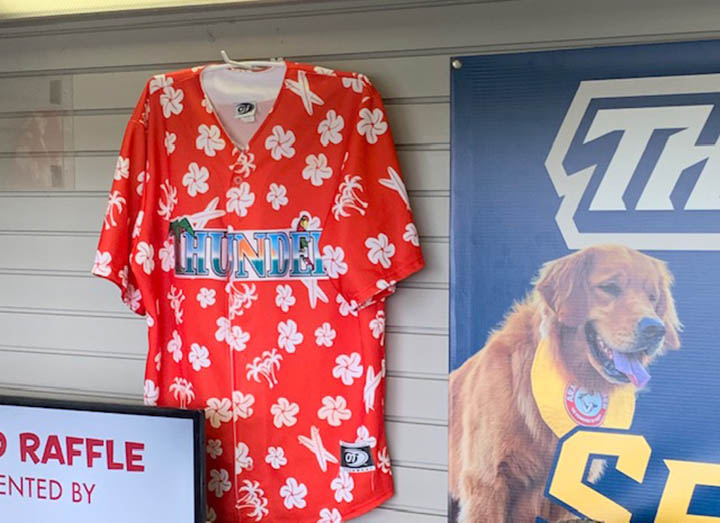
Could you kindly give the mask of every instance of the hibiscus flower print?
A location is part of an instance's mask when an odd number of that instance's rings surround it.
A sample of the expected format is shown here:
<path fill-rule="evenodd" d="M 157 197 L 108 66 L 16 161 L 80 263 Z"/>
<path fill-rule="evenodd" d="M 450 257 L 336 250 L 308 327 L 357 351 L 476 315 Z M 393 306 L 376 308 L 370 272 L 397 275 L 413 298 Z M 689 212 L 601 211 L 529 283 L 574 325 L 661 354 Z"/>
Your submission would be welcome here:
<path fill-rule="evenodd" d="M 370 83 L 368 77 L 362 74 L 353 74 L 353 77 L 343 77 L 342 81 L 344 88 L 350 88 L 357 93 L 361 93 L 364 87 L 365 83 Z"/>
<path fill-rule="evenodd" d="M 143 397 L 145 406 L 156 406 L 159 395 L 159 390 L 156 385 L 154 381 L 147 379 L 144 383 L 144 395 Z"/>
<path fill-rule="evenodd" d="M 124 303 L 133 311 L 137 311 L 140 307 L 140 304 L 142 296 L 139 289 L 135 288 L 132 284 L 127 284 L 127 289 L 122 298 Z"/>
<path fill-rule="evenodd" d="M 285 284 L 281 284 L 276 286 L 276 294 L 275 303 L 283 312 L 287 313 L 290 307 L 296 303 L 296 299 L 292 294 L 292 289 L 290 285 Z"/>
<path fill-rule="evenodd" d="M 203 150 L 206 155 L 210 157 L 214 157 L 217 151 L 224 149 L 226 144 L 224 140 L 222 139 L 219 127 L 215 125 L 208 126 L 202 123 L 198 128 L 198 135 L 196 139 L 196 148 L 199 150 Z"/>
<path fill-rule="evenodd" d="M 369 326 L 372 332 L 373 338 L 381 340 L 381 345 L 384 344 L 385 320 L 385 315 L 384 311 L 378 311 L 374 319 L 369 322 Z"/>
<path fill-rule="evenodd" d="M 252 406 L 255 402 L 255 398 L 251 393 L 245 394 L 239 391 L 233 391 L 233 421 L 237 421 L 238 418 L 247 419 L 253 414 L 253 410 Z"/>
<path fill-rule="evenodd" d="M 309 180 L 313 186 L 321 186 L 324 180 L 331 178 L 333 173 L 332 168 L 327 165 L 327 157 L 322 152 L 317 155 L 309 154 L 306 158 L 306 167 L 303 169 L 302 174 L 303 179 Z"/>
<path fill-rule="evenodd" d="M 168 156 L 175 151 L 175 145 L 177 137 L 175 133 L 170 133 L 172 132 L 165 131 L 165 135 L 164 144 L 166 149 L 166 153 Z"/>
<path fill-rule="evenodd" d="M 329 322 L 325 322 L 315 330 L 316 343 L 318 346 L 322 346 L 331 347 L 336 336 L 336 331 L 332 327 Z"/>
<path fill-rule="evenodd" d="M 230 398 L 218 398 L 212 397 L 207 400 L 207 405 L 205 409 L 205 416 L 213 428 L 219 428 L 221 424 L 230 421 L 232 418 Z"/>
<path fill-rule="evenodd" d="M 336 300 L 339 305 L 339 311 L 342 316 L 346 316 L 350 315 L 357 316 L 358 314 L 358 305 L 355 300 L 347 301 L 342 294 L 337 294 Z"/>
<path fill-rule="evenodd" d="M 252 206 L 255 200 L 255 195 L 251 191 L 250 185 L 246 182 L 242 182 L 239 187 L 233 187 L 228 190 L 226 194 L 227 201 L 226 208 L 229 213 L 234 212 L 240 217 L 245 217 L 248 213 L 248 208 Z"/>
<path fill-rule="evenodd" d="M 125 158 L 120 155 L 117 160 L 113 178 L 115 180 L 119 180 L 123 178 L 129 178 L 129 158 Z"/>
<path fill-rule="evenodd" d="M 249 333 L 244 332 L 239 326 L 233 326 L 230 330 L 226 340 L 231 349 L 238 352 L 241 352 L 246 349 L 250 337 Z"/>
<path fill-rule="evenodd" d="M 384 447 L 378 454 L 378 462 L 381 472 L 388 474 L 392 474 L 391 469 L 391 464 L 388 453 L 387 447 Z"/>
<path fill-rule="evenodd" d="M 287 205 L 288 201 L 287 194 L 287 190 L 285 186 L 280 184 L 271 183 L 269 187 L 269 191 L 266 197 L 267 202 L 271 204 L 272 208 L 276 211 L 280 210 L 281 207 Z"/>
<path fill-rule="evenodd" d="M 159 90 L 172 85 L 173 83 L 173 77 L 167 77 L 163 74 L 159 74 L 154 76 L 150 81 L 149 86 L 149 93 L 152 94 Z"/>
<path fill-rule="evenodd" d="M 280 494 L 283 499 L 284 506 L 289 510 L 295 507 L 302 509 L 306 507 L 306 503 L 305 498 L 307 494 L 307 488 L 303 483 L 299 483 L 292 477 L 287 479 L 286 483 L 280 490 Z"/>
<path fill-rule="evenodd" d="M 344 250 L 340 247 L 325 246 L 323 249 L 322 259 L 324 268 L 330 278 L 337 278 L 341 275 L 346 273 L 348 269 L 347 263 L 344 262 Z"/>
<path fill-rule="evenodd" d="M 279 160 L 284 157 L 291 158 L 296 154 L 293 145 L 295 141 L 295 136 L 292 130 L 285 131 L 281 126 L 275 125 L 272 130 L 272 134 L 266 138 L 265 145 L 266 149 L 271 152 L 271 157 L 275 160 Z"/>
<path fill-rule="evenodd" d="M 337 114 L 334 110 L 329 110 L 326 115 L 325 119 L 319 123 L 317 130 L 320 136 L 320 142 L 325 147 L 331 143 L 334 144 L 339 144 L 342 140 L 342 136 L 341 132 L 344 127 L 344 120 L 342 116 Z"/>
<path fill-rule="evenodd" d="M 196 297 L 197 300 L 202 308 L 204 309 L 215 304 L 216 302 L 216 292 L 214 289 L 210 289 L 202 287 Z"/>
<path fill-rule="evenodd" d="M 145 171 L 140 171 L 137 176 L 137 182 L 136 191 L 139 196 L 142 196 L 145 184 L 149 179 L 149 174 Z"/>
<path fill-rule="evenodd" d="M 228 471 L 224 469 L 217 470 L 213 468 L 210 472 L 210 480 L 208 484 L 208 490 L 213 493 L 219 498 L 223 496 L 225 492 L 228 492 L 231 488 Z"/>
<path fill-rule="evenodd" d="M 112 258 L 111 254 L 108 252 L 104 252 L 96 251 L 96 253 L 92 273 L 101 276 L 109 276 L 111 273 L 111 269 L 110 265 Z"/>
<path fill-rule="evenodd" d="M 299 405 L 296 403 L 290 403 L 285 397 L 279 397 L 277 403 L 272 405 L 270 411 L 273 416 L 273 424 L 279 429 L 284 426 L 291 427 L 297 423 L 296 415 L 299 413 Z"/>
<path fill-rule="evenodd" d="M 384 116 L 382 109 L 376 108 L 371 111 L 367 108 L 362 108 L 359 113 L 360 117 L 356 127 L 360 135 L 364 136 L 369 144 L 375 144 L 378 140 L 378 136 L 384 134 L 388 128 L 388 124 L 383 120 Z"/>
<path fill-rule="evenodd" d="M 174 330 L 171 338 L 168 342 L 167 347 L 167 351 L 172 354 L 173 360 L 177 363 L 181 361 L 183 356 L 182 351 L 182 341 L 180 336 L 177 330 Z"/>
<path fill-rule="evenodd" d="M 323 508 L 320 512 L 319 516 L 320 518 L 317 523 L 342 523 L 342 517 L 338 509 L 334 508 L 331 510 L 327 508 Z"/>
<path fill-rule="evenodd" d="M 249 450 L 248 445 L 242 442 L 239 442 L 236 447 L 235 454 L 235 475 L 241 474 L 243 470 L 252 470 L 253 466 L 253 458 L 249 456 Z"/>
<path fill-rule="evenodd" d="M 369 431 L 366 426 L 363 425 L 358 428 L 356 432 L 357 436 L 356 443 L 361 443 L 366 444 L 373 448 L 377 445 L 377 441 L 375 437 L 370 436 Z"/>
<path fill-rule="evenodd" d="M 380 233 L 376 238 L 370 237 L 365 240 L 365 245 L 368 249 L 368 259 L 374 264 L 380 264 L 383 268 L 388 269 L 391 265 L 390 259 L 395 253 L 395 247 L 384 233 Z"/>
<path fill-rule="evenodd" d="M 314 66 L 313 70 L 318 74 L 322 74 L 328 76 L 336 76 L 336 72 L 332 69 L 320 66 Z"/>
<path fill-rule="evenodd" d="M 278 470 L 283 466 L 287 464 L 287 459 L 285 456 L 284 449 L 281 447 L 272 447 L 272 446 L 268 448 L 268 452 L 265 458 L 266 463 L 268 463 L 273 469 Z"/>
<path fill-rule="evenodd" d="M 336 359 L 336 365 L 333 370 L 332 373 L 334 377 L 340 379 L 344 385 L 352 385 L 354 379 L 362 377 L 363 373 L 363 366 L 360 364 L 361 358 L 358 352 L 354 352 L 349 355 L 341 354 Z"/>
<path fill-rule="evenodd" d="M 279 322 L 278 327 L 278 346 L 291 354 L 295 352 L 296 348 L 304 339 L 303 335 L 297 331 L 297 324 L 292 320 L 290 319 L 285 322 Z"/>
<path fill-rule="evenodd" d="M 164 88 L 160 96 L 160 101 L 163 111 L 163 117 L 168 118 L 173 114 L 179 115 L 183 111 L 183 106 L 182 102 L 184 97 L 183 91 L 179 89 L 175 89 L 169 85 Z"/>
<path fill-rule="evenodd" d="M 209 188 L 207 181 L 209 177 L 209 170 L 205 167 L 201 167 L 195 162 L 191 162 L 188 167 L 189 171 L 183 175 L 182 182 L 183 186 L 187 187 L 188 196 L 194 197 L 199 194 L 203 194 L 207 192 Z"/>
<path fill-rule="evenodd" d="M 164 241 L 163 247 L 159 251 L 159 256 L 161 263 L 161 268 L 164 272 L 168 272 L 172 270 L 175 265 L 175 257 L 174 240 L 172 236 Z"/>
<path fill-rule="evenodd" d="M 351 502 L 353 499 L 352 491 L 354 487 L 354 480 L 347 471 L 341 470 L 338 477 L 332 480 L 331 485 L 331 489 L 335 491 L 334 497 L 337 502 Z"/>
<path fill-rule="evenodd" d="M 222 455 L 223 451 L 222 447 L 222 443 L 220 439 L 208 439 L 206 447 L 206 453 L 211 459 L 215 459 L 221 455 Z"/>
<path fill-rule="evenodd" d="M 322 401 L 322 406 L 318 411 L 318 418 L 322 420 L 327 420 L 328 424 L 335 427 L 340 426 L 342 422 L 351 418 L 351 412 L 347 407 L 347 401 L 341 396 L 337 396 L 333 398 L 330 396 L 325 396 Z"/>
<path fill-rule="evenodd" d="M 417 247 L 419 246 L 419 237 L 418 232 L 416 227 L 412 222 L 406 225 L 405 231 L 403 235 L 403 240 L 408 242 Z"/>
<path fill-rule="evenodd" d="M 209 350 L 204 346 L 202 346 L 196 343 L 193 343 L 188 357 L 190 363 L 195 371 L 199 371 L 203 368 L 209 367 L 211 363 L 209 357 Z"/>

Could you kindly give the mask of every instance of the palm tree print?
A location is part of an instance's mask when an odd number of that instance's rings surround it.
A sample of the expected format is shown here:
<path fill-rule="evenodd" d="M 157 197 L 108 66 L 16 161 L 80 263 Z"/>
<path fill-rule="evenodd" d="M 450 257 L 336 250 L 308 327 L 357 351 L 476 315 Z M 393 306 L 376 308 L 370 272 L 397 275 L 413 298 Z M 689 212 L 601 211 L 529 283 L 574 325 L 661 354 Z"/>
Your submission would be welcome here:
<path fill-rule="evenodd" d="M 126 199 L 122 197 L 120 191 L 113 191 L 109 196 L 104 223 L 105 229 L 109 229 L 116 226 L 117 224 L 114 213 L 116 208 L 118 215 L 122 213 L 123 206 L 126 202 Z"/>
<path fill-rule="evenodd" d="M 280 369 L 280 363 L 282 356 L 275 347 L 270 351 L 264 351 L 261 356 L 256 357 L 252 363 L 246 365 L 247 370 L 247 379 L 252 379 L 259 383 L 261 375 L 266 379 L 270 388 L 273 388 L 278 382 L 277 378 L 275 374 L 275 369 Z"/>
<path fill-rule="evenodd" d="M 171 393 L 173 393 L 174 398 L 179 401 L 180 407 L 182 409 L 186 409 L 189 403 L 195 398 L 195 394 L 193 390 L 193 385 L 185 379 L 176 377 L 171 385 L 169 389 Z"/>
<path fill-rule="evenodd" d="M 236 504 L 236 509 L 241 510 L 248 509 L 249 511 L 245 514 L 249 518 L 253 518 L 257 522 L 262 520 L 269 512 L 267 508 L 268 500 L 264 495 L 264 491 L 260 486 L 258 481 L 252 482 L 248 480 L 243 480 L 243 486 L 238 489 L 238 500 Z"/>
<path fill-rule="evenodd" d="M 346 217 L 350 216 L 348 210 L 356 210 L 360 215 L 364 215 L 369 204 L 362 200 L 358 194 L 359 192 L 363 192 L 363 189 L 360 176 L 356 176 L 346 175 L 343 182 L 339 186 L 332 209 L 335 218 L 338 222 L 341 217 Z"/>

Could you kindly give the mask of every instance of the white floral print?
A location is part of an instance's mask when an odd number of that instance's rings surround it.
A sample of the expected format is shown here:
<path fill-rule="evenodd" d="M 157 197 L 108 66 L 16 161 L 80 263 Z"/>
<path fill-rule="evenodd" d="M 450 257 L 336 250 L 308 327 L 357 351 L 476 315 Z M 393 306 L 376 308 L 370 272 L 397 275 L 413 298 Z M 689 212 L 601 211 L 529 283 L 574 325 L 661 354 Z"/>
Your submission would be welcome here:
<path fill-rule="evenodd" d="M 291 354 L 295 352 L 296 348 L 304 339 L 303 334 L 297 331 L 297 324 L 292 320 L 290 319 L 285 322 L 281 321 L 278 325 L 278 346 Z"/>
<path fill-rule="evenodd" d="M 351 418 L 351 412 L 347 407 L 347 401 L 341 396 L 337 396 L 333 398 L 330 396 L 325 396 L 322 401 L 322 406 L 318 411 L 318 418 L 322 420 L 326 420 L 329 425 L 337 427 L 343 422 Z"/>
<path fill-rule="evenodd" d="M 138 265 L 142 266 L 143 270 L 147 275 L 151 274 L 154 268 L 154 250 L 153 246 L 145 242 L 139 242 L 137 247 L 137 251 L 135 257 L 135 261 Z"/>
<path fill-rule="evenodd" d="M 268 447 L 268 452 L 265 458 L 266 463 L 268 463 L 273 469 L 278 470 L 283 466 L 287 464 L 287 459 L 284 454 L 284 450 L 281 446 L 275 447 Z"/>
<path fill-rule="evenodd" d="M 202 346 L 196 343 L 192 343 L 190 352 L 188 358 L 192 366 L 195 371 L 199 371 L 203 368 L 209 367 L 211 363 L 209 357 L 209 350 L 204 346 Z"/>
<path fill-rule="evenodd" d="M 173 114 L 179 115 L 183 111 L 183 106 L 182 102 L 184 97 L 183 91 L 179 89 L 175 89 L 169 85 L 164 88 L 160 96 L 160 100 L 163 110 L 163 114 L 165 118 L 169 118 Z"/>
<path fill-rule="evenodd" d="M 336 331 L 334 330 L 329 322 L 325 322 L 315 330 L 316 343 L 318 346 L 322 346 L 331 347 L 333 343 L 336 336 Z"/>
<path fill-rule="evenodd" d="M 214 289 L 210 289 L 202 287 L 196 297 L 197 300 L 202 308 L 204 309 L 215 304 L 216 302 L 216 292 Z"/>
<path fill-rule="evenodd" d="M 144 393 L 143 397 L 145 405 L 149 406 L 153 406 L 157 405 L 157 401 L 159 397 L 159 390 L 153 380 L 146 379 L 144 383 Z"/>
<path fill-rule="evenodd" d="M 243 331 L 242 328 L 237 325 L 233 326 L 228 318 L 220 317 L 216 323 L 218 327 L 215 336 L 218 341 L 225 341 L 234 350 L 240 352 L 244 351 L 250 338 L 250 334 Z"/>
<path fill-rule="evenodd" d="M 309 154 L 306 158 L 306 167 L 303 169 L 302 174 L 303 179 L 309 180 L 313 186 L 321 186 L 324 180 L 331 178 L 333 173 L 332 168 L 328 166 L 326 154 L 320 153 L 317 155 Z"/>
<path fill-rule="evenodd" d="M 188 194 L 192 197 L 205 193 L 209 190 L 209 186 L 207 182 L 209 178 L 209 170 L 205 167 L 201 167 L 195 162 L 191 162 L 188 167 L 188 172 L 183 175 L 182 182 L 183 186 L 187 187 Z"/>
<path fill-rule="evenodd" d="M 238 418 L 247 419 L 253 414 L 253 410 L 252 406 L 255 402 L 255 398 L 251 393 L 245 394 L 239 391 L 233 391 L 233 421 L 237 421 Z"/>
<path fill-rule="evenodd" d="M 149 174 L 145 171 L 140 171 L 137 176 L 137 182 L 136 191 L 139 196 L 142 196 L 145 184 L 149 179 Z"/>
<path fill-rule="evenodd" d="M 339 144 L 342 140 L 342 136 L 341 132 L 344 127 L 344 120 L 342 116 L 337 114 L 334 110 L 329 110 L 326 114 L 326 118 L 319 123 L 317 130 L 320 136 L 320 142 L 325 147 L 331 143 L 334 144 Z"/>
<path fill-rule="evenodd" d="M 291 403 L 285 397 L 280 397 L 275 404 L 272 405 L 270 411 L 273 416 L 273 422 L 276 428 L 280 429 L 284 426 L 291 427 L 297 423 L 296 415 L 299 413 L 299 405 L 296 403 Z"/>
<path fill-rule="evenodd" d="M 222 445 L 222 441 L 219 439 L 208 439 L 206 447 L 206 452 L 210 458 L 215 459 L 220 456 L 223 452 Z"/>
<path fill-rule="evenodd" d="M 206 506 L 206 519 L 205 523 L 216 523 L 217 517 L 216 513 L 212 507 L 210 507 Z"/>
<path fill-rule="evenodd" d="M 366 426 L 363 425 L 358 428 L 356 432 L 357 436 L 356 443 L 360 443 L 368 445 L 372 448 L 376 447 L 377 441 L 375 437 L 370 436 L 369 431 Z"/>
<path fill-rule="evenodd" d="M 96 251 L 92 272 L 97 275 L 105 277 L 111 275 L 111 269 L 110 265 L 112 260 L 111 252 L 104 252 Z"/>
<path fill-rule="evenodd" d="M 184 312 L 182 308 L 182 304 L 185 299 L 184 293 L 171 284 L 170 291 L 167 296 L 169 301 L 170 307 L 173 311 L 175 315 L 175 321 L 179 324 L 183 322 L 183 316 Z"/>
<path fill-rule="evenodd" d="M 280 368 L 280 364 L 282 356 L 275 347 L 269 351 L 263 351 L 262 355 L 255 357 L 253 361 L 246 365 L 247 372 L 246 376 L 248 380 L 251 379 L 259 383 L 261 376 L 265 378 L 268 384 L 269 388 L 273 388 L 278 382 L 275 370 Z"/>
<path fill-rule="evenodd" d="M 132 234 L 132 238 L 136 238 L 140 235 L 142 224 L 144 217 L 144 213 L 142 210 L 138 212 L 135 222 Z"/>
<path fill-rule="evenodd" d="M 339 305 L 339 311 L 342 316 L 346 316 L 350 315 L 357 316 L 358 314 L 358 305 L 355 299 L 348 302 L 342 294 L 337 294 L 336 300 Z"/>
<path fill-rule="evenodd" d="M 182 341 L 180 336 L 177 330 L 174 330 L 171 338 L 168 342 L 167 347 L 167 351 L 172 354 L 173 359 L 176 363 L 181 361 L 183 357 L 182 348 Z"/>
<path fill-rule="evenodd" d="M 385 323 L 385 312 L 381 310 L 377 312 L 375 318 L 369 322 L 369 326 L 372 332 L 373 337 L 380 340 L 381 345 L 385 344 L 384 343 Z"/>
<path fill-rule="evenodd" d="M 335 491 L 334 497 L 337 502 L 350 502 L 354 499 L 352 493 L 354 486 L 354 480 L 347 471 L 341 470 L 338 477 L 332 480 L 331 485 L 331 489 Z"/>
<path fill-rule="evenodd" d="M 115 169 L 114 174 L 114 180 L 120 180 L 123 178 L 129 178 L 129 158 L 124 158 L 126 157 L 119 156 L 117 160 Z"/>
<path fill-rule="evenodd" d="M 405 231 L 403 235 L 403 240 L 408 242 L 415 246 L 419 246 L 419 237 L 418 232 L 416 226 L 412 223 L 408 223 L 406 226 Z"/>
<path fill-rule="evenodd" d="M 245 283 L 241 284 L 242 290 L 237 289 L 234 282 L 231 281 L 226 284 L 225 291 L 230 295 L 229 318 L 232 319 L 243 314 L 245 310 L 250 308 L 255 301 L 257 301 L 257 292 L 255 284 L 249 285 Z"/>
<path fill-rule="evenodd" d="M 280 490 L 280 494 L 284 501 L 284 505 L 287 509 L 291 509 L 294 507 L 301 508 L 299 509 L 305 508 L 306 504 L 305 498 L 307 494 L 307 487 L 302 483 L 298 483 L 295 478 L 287 478 L 285 485 Z"/>
<path fill-rule="evenodd" d="M 163 246 L 159 251 L 159 256 L 161 263 L 161 268 L 164 272 L 168 272 L 172 270 L 175 264 L 175 258 L 174 239 L 172 236 L 164 241 Z"/>
<path fill-rule="evenodd" d="M 313 70 L 317 73 L 320 74 L 330 76 L 336 76 L 336 74 L 334 70 L 321 66 L 314 66 Z"/>
<path fill-rule="evenodd" d="M 165 135 L 164 144 L 166 149 L 166 153 L 168 156 L 175 151 L 175 145 L 177 137 L 175 133 L 172 133 L 168 131 L 165 131 Z"/>
<path fill-rule="evenodd" d="M 337 278 L 341 275 L 347 273 L 348 268 L 347 263 L 344 262 L 344 250 L 340 247 L 333 247 L 328 245 L 323 248 L 322 260 L 324 268 L 330 278 Z"/>
<path fill-rule="evenodd" d="M 277 211 L 283 206 L 287 205 L 288 201 L 287 194 L 287 190 L 285 186 L 281 184 L 271 183 L 269 187 L 269 191 L 266 197 L 267 202 L 271 204 L 272 208 Z"/>
<path fill-rule="evenodd" d="M 285 131 L 281 126 L 275 125 L 272 130 L 272 134 L 268 136 L 265 142 L 265 146 L 267 150 L 271 151 L 271 157 L 275 160 L 279 160 L 284 157 L 291 158 L 296 154 L 293 145 L 295 141 L 295 136 L 292 130 Z"/>
<path fill-rule="evenodd" d="M 213 111 L 212 106 L 207 97 L 203 97 L 203 99 L 201 102 L 201 106 L 205 109 L 208 114 L 211 114 Z"/>
<path fill-rule="evenodd" d="M 208 489 L 212 492 L 219 498 L 223 496 L 225 492 L 229 491 L 231 488 L 228 471 L 224 469 L 216 470 L 218 469 L 211 469 L 210 474 L 211 478 L 208 484 Z"/>
<path fill-rule="evenodd" d="M 141 302 L 142 296 L 140 290 L 136 288 L 131 284 L 128 283 L 126 292 L 124 293 L 122 298 L 124 303 L 134 312 L 139 310 Z"/>
<path fill-rule="evenodd" d="M 354 73 L 351 77 L 342 77 L 342 83 L 345 88 L 352 88 L 352 90 L 358 93 L 361 93 L 364 87 L 364 84 L 369 84 L 370 82 L 366 75 Z"/>
<path fill-rule="evenodd" d="M 344 385 L 352 385 L 355 379 L 361 377 L 363 374 L 363 366 L 360 364 L 361 358 L 359 353 L 354 352 L 349 355 L 342 354 L 337 356 L 336 361 L 336 365 L 333 370 L 332 373 L 334 377 L 340 379 Z"/>
<path fill-rule="evenodd" d="M 253 458 L 249 454 L 249 447 L 243 442 L 239 442 L 236 447 L 235 452 L 235 475 L 241 474 L 243 470 L 252 470 L 253 466 Z"/>
<path fill-rule="evenodd" d="M 212 397 L 207 400 L 207 405 L 205 409 L 205 415 L 207 420 L 209 420 L 210 424 L 213 428 L 219 428 L 221 424 L 229 421 L 232 419 L 231 402 L 229 398 L 218 398 Z"/>
<path fill-rule="evenodd" d="M 232 151 L 232 155 L 237 157 L 234 163 L 230 165 L 230 170 L 236 174 L 238 174 L 245 178 L 251 174 L 256 168 L 254 161 L 254 154 L 243 149 L 243 150 L 234 147 Z"/>
<path fill-rule="evenodd" d="M 342 523 L 342 517 L 338 509 L 334 508 L 333 509 L 323 508 L 320 512 L 318 522 L 316 523 Z"/>
<path fill-rule="evenodd" d="M 387 122 L 383 121 L 384 115 L 383 111 L 377 107 L 371 111 L 367 108 L 362 108 L 359 113 L 360 117 L 356 127 L 358 132 L 363 135 L 369 144 L 375 144 L 378 140 L 378 136 L 384 134 L 388 128 Z"/>
<path fill-rule="evenodd" d="M 392 265 L 390 259 L 395 253 L 395 247 L 384 233 L 380 233 L 376 238 L 371 237 L 366 239 L 365 245 L 368 249 L 368 259 L 374 264 L 379 264 L 386 269 Z"/>
<path fill-rule="evenodd" d="M 283 312 L 287 313 L 290 307 L 296 303 L 296 300 L 292 293 L 292 289 L 290 285 L 285 284 L 281 284 L 276 286 L 276 294 L 275 303 Z"/>
<path fill-rule="evenodd" d="M 180 408 L 185 409 L 191 403 L 195 396 L 192 383 L 183 378 L 175 377 L 169 388 L 174 397 L 179 403 Z"/>
<path fill-rule="evenodd" d="M 216 151 L 223 150 L 226 144 L 224 140 L 222 139 L 219 127 L 215 125 L 208 126 L 202 123 L 198 128 L 198 135 L 196 139 L 196 148 L 199 150 L 203 150 L 206 155 L 213 158 L 216 154 Z"/>
<path fill-rule="evenodd" d="M 252 206 L 255 200 L 255 195 L 251 191 L 250 185 L 246 182 L 242 182 L 239 187 L 233 187 L 228 190 L 226 196 L 227 200 L 226 207 L 227 211 L 236 213 L 240 217 L 245 217 L 248 213 L 248 208 Z"/>
<path fill-rule="evenodd" d="M 173 83 L 173 77 L 166 77 L 164 74 L 154 75 L 150 81 L 149 86 L 149 93 L 152 94 L 159 90 L 172 85 Z"/>
<path fill-rule="evenodd" d="M 392 474 L 391 469 L 391 464 L 388 453 L 387 447 L 384 447 L 378 454 L 378 462 L 381 472 L 388 474 Z"/>

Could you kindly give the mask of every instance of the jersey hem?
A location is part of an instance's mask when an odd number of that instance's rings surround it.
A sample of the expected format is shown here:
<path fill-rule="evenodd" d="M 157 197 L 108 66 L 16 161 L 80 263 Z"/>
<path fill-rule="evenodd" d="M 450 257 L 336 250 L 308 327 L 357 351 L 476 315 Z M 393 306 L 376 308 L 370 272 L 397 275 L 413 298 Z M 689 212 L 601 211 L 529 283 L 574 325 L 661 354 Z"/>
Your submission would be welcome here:
<path fill-rule="evenodd" d="M 122 280 L 117 276 L 118 272 L 113 266 L 113 270 L 108 274 L 102 274 L 91 270 L 91 274 L 99 278 L 101 278 L 111 282 L 117 287 L 120 292 L 120 296 L 121 300 L 128 310 L 139 316 L 144 317 L 146 316 L 146 311 L 142 299 L 140 300 L 138 308 L 134 310 L 130 306 L 124 299 L 124 293 L 126 292 L 126 288 L 123 284 Z"/>
<path fill-rule="evenodd" d="M 364 503 L 350 512 L 347 513 L 341 512 L 341 516 L 343 521 L 356 518 L 375 509 L 394 495 L 394 488 L 392 485 L 388 490 L 384 492 L 379 496 Z"/>

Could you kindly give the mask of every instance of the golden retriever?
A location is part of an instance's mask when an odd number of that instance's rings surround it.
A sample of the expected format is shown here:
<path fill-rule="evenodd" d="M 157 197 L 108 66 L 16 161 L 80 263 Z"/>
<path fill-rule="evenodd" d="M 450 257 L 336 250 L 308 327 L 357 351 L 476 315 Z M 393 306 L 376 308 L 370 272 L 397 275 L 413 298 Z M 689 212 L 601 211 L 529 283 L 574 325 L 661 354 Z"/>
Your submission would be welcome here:
<path fill-rule="evenodd" d="M 541 418 L 531 390 L 531 368 L 535 352 L 541 339 L 549 340 L 554 362 L 564 367 L 563 374 L 592 392 L 607 393 L 620 384 L 642 387 L 649 376 L 644 368 L 667 349 L 679 349 L 679 322 L 671 293 L 672 275 L 660 260 L 623 246 L 605 245 L 591 247 L 545 264 L 536 279 L 534 288 L 523 301 L 515 304 L 500 328 L 491 334 L 484 347 L 450 375 L 450 494 L 459 504 L 459 522 L 466 523 L 534 522 L 537 515 L 553 522 L 570 514 L 544 497 L 544 490 L 558 439 Z"/>

